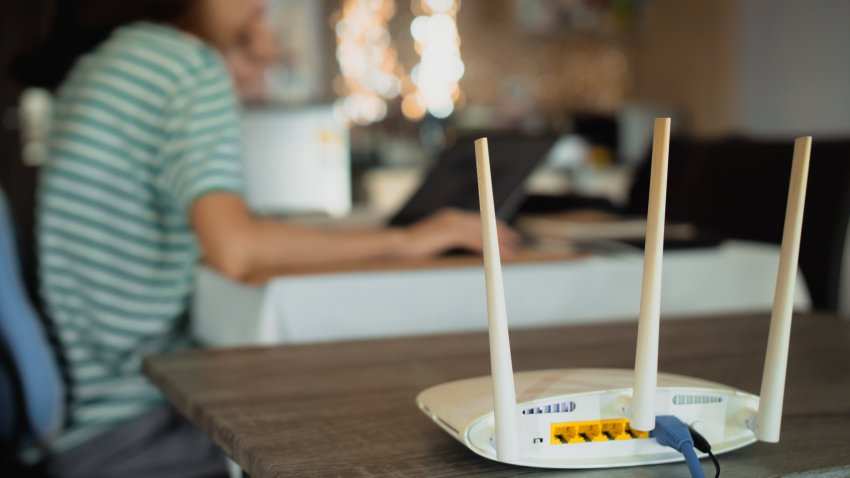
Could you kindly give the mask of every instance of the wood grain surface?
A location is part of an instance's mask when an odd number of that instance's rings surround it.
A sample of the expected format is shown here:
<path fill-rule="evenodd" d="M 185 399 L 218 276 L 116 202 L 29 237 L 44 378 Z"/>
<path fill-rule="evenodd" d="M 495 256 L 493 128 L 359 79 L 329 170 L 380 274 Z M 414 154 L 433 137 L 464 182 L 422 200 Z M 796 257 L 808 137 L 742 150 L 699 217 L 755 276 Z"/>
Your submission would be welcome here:
<path fill-rule="evenodd" d="M 190 351 L 148 358 L 143 366 L 147 375 L 163 390 L 169 401 L 205 432 L 253 477 L 514 477 L 521 476 L 610 477 L 689 476 L 684 463 L 623 469 L 560 471 L 513 467 L 480 458 L 442 431 L 419 411 L 413 400 L 421 390 L 446 381 L 487 374 L 489 369 L 487 342 L 484 332 L 450 335 L 267 348 Z M 850 476 L 850 324 L 829 315 L 804 315 L 794 320 L 781 441 L 775 445 L 758 443 L 719 457 L 724 477 L 815 476 Z M 661 328 L 660 370 L 718 381 L 756 394 L 759 388 L 768 327 L 768 315 L 663 320 Z M 633 367 L 636 322 L 520 330 L 511 333 L 515 370 L 586 367 Z M 714 476 L 710 462 L 704 461 L 706 476 Z"/>

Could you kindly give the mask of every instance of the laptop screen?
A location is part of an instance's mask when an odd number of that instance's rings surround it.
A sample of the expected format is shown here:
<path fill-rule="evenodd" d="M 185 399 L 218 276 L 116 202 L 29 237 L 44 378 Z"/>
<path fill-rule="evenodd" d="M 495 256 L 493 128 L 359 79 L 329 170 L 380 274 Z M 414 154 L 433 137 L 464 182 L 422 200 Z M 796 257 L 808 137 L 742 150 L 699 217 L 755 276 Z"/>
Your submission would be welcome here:
<path fill-rule="evenodd" d="M 418 221 L 443 208 L 450 207 L 473 211 L 479 211 L 477 178 L 474 145 L 474 140 L 481 136 L 460 138 L 455 144 L 444 151 L 419 188 L 396 215 L 388 223 L 392 226 L 405 226 Z M 488 139 L 496 211 L 499 218 L 505 221 L 512 220 L 525 197 L 523 189 L 524 182 L 536 167 L 541 164 L 556 140 L 557 136 L 534 137 L 517 135 L 490 135 Z"/>

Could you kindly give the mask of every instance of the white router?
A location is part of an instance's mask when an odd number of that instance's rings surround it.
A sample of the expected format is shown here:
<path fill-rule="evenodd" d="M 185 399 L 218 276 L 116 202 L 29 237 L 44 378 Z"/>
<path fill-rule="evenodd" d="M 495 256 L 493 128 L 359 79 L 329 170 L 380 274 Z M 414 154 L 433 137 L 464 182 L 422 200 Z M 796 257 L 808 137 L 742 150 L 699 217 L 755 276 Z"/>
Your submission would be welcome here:
<path fill-rule="evenodd" d="M 418 406 L 444 430 L 480 456 L 515 465 L 549 468 L 599 468 L 632 466 L 682 461 L 683 455 L 649 437 L 657 415 L 674 415 L 707 438 L 716 455 L 760 441 L 778 442 L 779 437 L 796 274 L 812 137 L 803 137 L 796 140 L 775 296 L 760 396 L 707 380 L 657 372 L 660 307 L 660 286 L 670 126 L 669 117 L 655 120 L 648 219 L 635 370 L 601 369 L 561 369 L 513 373 L 509 341 L 486 137 L 475 141 L 483 232 L 491 365 L 491 375 L 442 384 L 423 391 L 417 397 Z"/>

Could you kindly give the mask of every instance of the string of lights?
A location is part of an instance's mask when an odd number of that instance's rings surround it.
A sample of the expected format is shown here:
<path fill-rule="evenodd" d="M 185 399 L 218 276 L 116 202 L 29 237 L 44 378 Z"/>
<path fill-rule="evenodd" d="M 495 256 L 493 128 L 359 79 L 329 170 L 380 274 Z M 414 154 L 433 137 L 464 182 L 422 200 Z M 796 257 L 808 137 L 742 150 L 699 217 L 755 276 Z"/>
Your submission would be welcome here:
<path fill-rule="evenodd" d="M 458 0 L 419 0 L 418 9 L 422 14 L 415 17 L 411 23 L 410 32 L 414 39 L 416 52 L 420 55 L 420 62 L 412 69 L 410 77 L 415 88 L 404 96 L 402 104 L 402 112 L 408 119 L 417 120 L 423 118 L 426 112 L 438 118 L 446 118 L 454 112 L 455 106 L 462 94 L 458 82 L 463 77 L 465 67 L 460 54 L 460 37 L 458 33 L 456 19 L 460 4 Z"/>
<path fill-rule="evenodd" d="M 413 0 L 412 5 L 415 17 L 409 26 L 419 60 L 407 76 L 400 66 L 388 27 L 389 22 L 396 12 L 394 0 L 345 0 L 334 24 L 337 41 L 336 56 L 340 66 L 341 79 L 335 87 L 340 96 L 337 105 L 338 111 L 352 123 L 366 125 L 383 120 L 387 114 L 387 102 L 404 93 L 401 108 L 403 115 L 410 120 L 420 120 L 428 113 L 438 118 L 445 118 L 451 115 L 463 96 L 458 81 L 463 77 L 465 67 L 460 54 L 460 38 L 457 28 L 456 17 L 461 3 L 457 0 Z"/>
<path fill-rule="evenodd" d="M 337 40 L 336 56 L 340 66 L 342 85 L 338 85 L 338 91 L 342 96 L 337 103 L 337 109 L 345 118 L 359 125 L 366 125 L 383 120 L 387 113 L 387 101 L 398 97 L 401 91 L 400 77 L 402 73 L 387 25 L 389 21 L 395 14 L 395 2 L 391 0 L 345 0 L 334 26 Z"/>

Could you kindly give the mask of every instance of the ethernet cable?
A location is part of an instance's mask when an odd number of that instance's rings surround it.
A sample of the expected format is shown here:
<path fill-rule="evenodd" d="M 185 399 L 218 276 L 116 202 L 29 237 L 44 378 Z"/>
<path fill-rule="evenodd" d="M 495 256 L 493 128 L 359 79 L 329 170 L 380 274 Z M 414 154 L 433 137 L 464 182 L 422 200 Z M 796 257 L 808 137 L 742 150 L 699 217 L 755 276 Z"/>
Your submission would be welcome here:
<path fill-rule="evenodd" d="M 688 426 L 675 416 L 668 415 L 656 417 L 655 428 L 652 435 L 660 445 L 671 447 L 682 454 L 689 469 L 692 478 L 704 478 L 704 476 L 702 468 L 694 448 L 694 441 Z"/>

